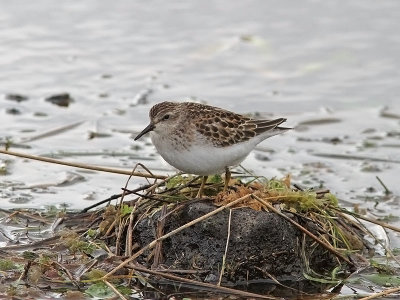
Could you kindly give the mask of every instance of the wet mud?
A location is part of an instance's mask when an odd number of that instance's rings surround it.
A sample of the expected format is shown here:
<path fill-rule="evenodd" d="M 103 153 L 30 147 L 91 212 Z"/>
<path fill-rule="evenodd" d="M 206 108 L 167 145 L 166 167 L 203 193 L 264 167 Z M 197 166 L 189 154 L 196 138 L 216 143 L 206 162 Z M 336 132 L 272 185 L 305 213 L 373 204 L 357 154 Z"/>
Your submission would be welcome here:
<path fill-rule="evenodd" d="M 256 211 L 250 208 L 237 208 L 232 211 L 230 223 L 230 237 L 227 241 L 229 218 L 229 211 L 225 210 L 193 226 L 187 230 L 177 234 L 162 243 L 162 259 L 161 264 L 166 268 L 188 270 L 197 270 L 200 274 L 195 276 L 202 281 L 214 283 L 218 282 L 223 262 L 223 257 L 226 250 L 226 263 L 223 284 L 239 285 L 243 282 L 275 278 L 281 281 L 292 281 L 292 284 L 306 279 L 302 276 L 310 267 L 319 274 L 329 272 L 338 265 L 334 257 L 322 247 L 312 246 L 313 242 L 308 239 L 303 245 L 303 234 L 290 223 L 274 213 L 262 211 Z M 169 232 L 212 211 L 216 208 L 214 204 L 201 202 L 188 205 L 179 212 L 167 217 L 164 231 Z M 148 244 L 156 238 L 155 234 L 160 213 L 156 213 L 151 219 L 140 221 L 135 231 L 134 240 L 142 246 Z M 299 221 L 293 214 L 288 214 L 289 217 Z M 309 261 L 307 268 L 305 260 Z"/>

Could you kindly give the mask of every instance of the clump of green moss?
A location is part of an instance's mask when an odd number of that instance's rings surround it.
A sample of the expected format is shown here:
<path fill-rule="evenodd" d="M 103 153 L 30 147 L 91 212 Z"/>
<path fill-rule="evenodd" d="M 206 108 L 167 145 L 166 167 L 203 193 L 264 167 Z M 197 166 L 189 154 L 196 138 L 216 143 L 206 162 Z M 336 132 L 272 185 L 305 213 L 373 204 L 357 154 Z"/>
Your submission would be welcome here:
<path fill-rule="evenodd" d="M 302 191 L 296 190 L 296 191 L 290 188 L 285 181 L 273 179 L 267 182 L 263 191 L 267 197 L 272 197 L 276 196 L 278 201 L 290 209 L 295 210 L 301 212 L 307 212 L 311 210 L 316 210 L 325 209 L 330 206 L 337 207 L 338 205 L 338 200 L 333 194 L 329 193 L 324 193 L 319 195 L 314 191 L 308 190 Z"/>
<path fill-rule="evenodd" d="M 4 259 L 0 259 L 0 271 L 6 271 L 15 270 L 19 268 L 19 266 L 12 261 L 10 260 Z"/>
<path fill-rule="evenodd" d="M 75 233 L 73 232 L 68 232 L 64 234 L 63 233 L 62 238 L 64 243 L 72 253 L 78 253 L 91 254 L 96 249 L 96 245 L 92 243 L 85 241 Z"/>
<path fill-rule="evenodd" d="M 88 280 L 93 280 L 102 278 L 103 276 L 107 274 L 107 272 L 103 270 L 97 269 L 93 269 L 86 273 L 85 274 L 85 278 L 90 279 Z"/>

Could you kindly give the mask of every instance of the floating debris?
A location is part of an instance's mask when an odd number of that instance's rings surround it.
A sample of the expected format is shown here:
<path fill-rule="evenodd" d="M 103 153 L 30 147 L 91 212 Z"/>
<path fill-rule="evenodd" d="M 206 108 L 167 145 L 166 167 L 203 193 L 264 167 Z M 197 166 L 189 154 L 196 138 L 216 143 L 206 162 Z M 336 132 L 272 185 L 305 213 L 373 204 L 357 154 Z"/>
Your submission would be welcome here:
<path fill-rule="evenodd" d="M 27 101 L 29 98 L 26 96 L 19 94 L 7 94 L 5 97 L 5 99 L 17 102 L 19 103 L 20 102 Z"/>
<path fill-rule="evenodd" d="M 21 113 L 21 111 L 19 109 L 15 108 L 7 108 L 6 111 L 7 114 L 14 115 L 20 115 Z"/>
<path fill-rule="evenodd" d="M 342 120 L 338 118 L 323 118 L 319 119 L 316 119 L 303 121 L 298 124 L 300 125 L 322 125 L 336 123 L 341 122 Z"/>
<path fill-rule="evenodd" d="M 64 107 L 68 107 L 74 100 L 70 95 L 69 93 L 61 93 L 63 94 L 59 94 L 48 97 L 44 100 L 46 101 L 59 106 Z"/>

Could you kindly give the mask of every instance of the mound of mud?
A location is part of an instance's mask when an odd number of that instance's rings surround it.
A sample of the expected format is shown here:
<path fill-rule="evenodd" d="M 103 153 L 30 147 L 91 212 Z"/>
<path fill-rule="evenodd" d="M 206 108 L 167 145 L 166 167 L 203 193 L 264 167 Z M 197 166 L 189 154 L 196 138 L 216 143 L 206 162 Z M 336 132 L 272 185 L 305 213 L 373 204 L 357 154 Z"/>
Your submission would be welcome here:
<path fill-rule="evenodd" d="M 330 272 L 338 263 L 334 256 L 321 246 L 308 238 L 304 238 L 303 233 L 282 217 L 274 213 L 263 211 L 256 211 L 250 208 L 244 207 L 231 210 L 231 218 L 229 210 L 224 210 L 176 234 L 162 242 L 160 263 L 164 268 L 182 270 L 196 270 L 197 280 L 208 282 L 218 282 L 223 262 L 223 258 L 227 246 L 224 274 L 221 281 L 236 284 L 245 281 L 274 278 L 285 281 L 289 281 L 304 280 L 303 274 L 310 268 L 320 274 Z M 169 232 L 216 209 L 216 205 L 206 202 L 197 202 L 185 206 L 180 210 L 165 217 L 164 231 Z M 160 223 L 161 211 L 139 222 L 134 233 L 134 241 L 142 247 L 156 239 L 156 233 Z M 150 252 L 146 252 L 141 258 L 143 263 L 151 264 L 149 258 Z M 285 214 L 297 222 L 302 223 L 296 215 L 289 213 Z M 310 224 L 308 220 L 303 226 L 316 228 L 315 224 Z M 230 232 L 228 241 L 228 226 Z"/>

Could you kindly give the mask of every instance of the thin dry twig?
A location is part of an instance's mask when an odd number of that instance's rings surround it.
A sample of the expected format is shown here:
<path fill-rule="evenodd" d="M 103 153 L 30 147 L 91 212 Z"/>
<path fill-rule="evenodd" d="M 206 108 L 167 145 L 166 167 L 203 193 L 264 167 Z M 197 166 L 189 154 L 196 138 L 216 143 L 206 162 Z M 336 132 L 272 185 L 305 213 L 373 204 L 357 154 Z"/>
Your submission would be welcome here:
<path fill-rule="evenodd" d="M 221 292 L 230 294 L 237 295 L 248 298 L 255 298 L 275 300 L 280 299 L 275 297 L 264 295 L 257 294 L 233 289 L 226 287 L 219 286 L 208 283 L 201 282 L 184 278 L 174 275 L 167 273 L 160 272 L 153 270 L 148 269 L 141 266 L 131 264 L 129 266 L 138 271 L 149 274 L 154 275 L 160 276 L 169 279 L 187 283 L 193 285 L 203 287 L 210 289 L 215 292 Z"/>
<path fill-rule="evenodd" d="M 129 195 L 130 194 L 136 194 L 136 192 L 142 191 L 146 190 L 146 195 L 151 192 L 155 190 L 155 189 L 163 184 L 167 181 L 181 174 L 179 172 L 178 174 L 172 175 L 157 183 L 157 182 L 153 184 L 148 184 L 144 185 L 132 190 L 124 189 L 123 188 L 123 193 L 118 194 L 111 196 L 108 198 L 100 201 L 92 205 L 87 207 L 80 212 L 84 213 L 91 209 L 108 202 L 110 202 L 113 200 L 119 199 L 120 197 Z"/>
<path fill-rule="evenodd" d="M 84 121 L 81 121 L 77 122 L 54 129 L 51 130 L 25 139 L 23 139 L 21 143 L 26 143 L 45 138 L 61 133 L 79 126 L 80 125 L 84 123 Z"/>
<path fill-rule="evenodd" d="M 79 287 L 79 284 L 78 283 L 73 277 L 69 270 L 61 264 L 55 261 L 54 260 L 53 264 L 59 267 L 67 276 L 70 280 L 74 286 Z"/>
<path fill-rule="evenodd" d="M 132 174 L 132 172 L 124 170 L 119 169 L 102 167 L 98 166 L 90 165 L 79 163 L 68 162 L 55 159 L 37 156 L 27 154 L 18 152 L 4 150 L 0 149 L 0 153 L 24 158 L 52 163 L 62 165 L 85 169 L 113 173 L 117 174 L 130 175 Z M 160 179 L 164 179 L 168 176 L 161 175 L 147 174 L 139 172 L 134 172 L 133 176 L 149 178 Z"/>
<path fill-rule="evenodd" d="M 378 293 L 376 293 L 372 295 L 359 299 L 360 300 L 367 300 L 379 298 L 383 296 L 385 296 L 396 293 L 396 292 L 400 292 L 400 287 L 396 287 L 396 288 L 387 289 Z"/>
<path fill-rule="evenodd" d="M 164 235 L 164 228 L 166 220 L 164 217 L 166 215 L 167 211 L 167 206 L 163 205 L 160 216 L 159 220 L 157 221 L 156 236 L 157 239 Z M 153 269 L 158 267 L 162 260 L 162 241 L 159 241 L 154 248 L 154 257 L 152 267 Z"/>
<path fill-rule="evenodd" d="M 208 218 L 215 214 L 240 202 L 250 197 L 253 194 L 249 194 L 239 198 L 232 202 L 218 208 L 192 221 L 187 223 L 168 233 L 154 240 L 150 243 L 145 246 L 129 258 L 127 259 L 118 266 L 104 276 L 103 278 L 107 278 L 138 257 L 142 254 L 147 250 L 152 249 L 158 242 L 166 239 L 191 226 Z"/>
<path fill-rule="evenodd" d="M 387 195 L 391 194 L 391 192 L 387 187 L 383 181 L 381 180 L 379 176 L 376 176 L 376 178 L 380 184 L 381 184 L 385 191 L 385 195 Z"/>
<path fill-rule="evenodd" d="M 379 244 L 385 251 L 387 255 L 393 259 L 399 266 L 400 264 L 400 262 L 393 253 L 388 247 L 387 243 L 389 243 L 389 241 L 386 243 L 377 237 L 375 235 L 372 231 L 368 228 L 358 219 L 356 219 L 360 226 L 363 227 L 366 232 L 374 239 L 375 243 Z"/>
<path fill-rule="evenodd" d="M 127 223 L 131 223 L 130 219 L 122 218 L 119 217 L 118 231 L 117 236 L 115 248 L 116 248 L 115 253 L 117 256 L 120 250 L 120 244 L 121 240 L 123 237 L 124 230 Z M 137 163 L 133 169 L 125 184 L 121 198 L 117 206 L 120 209 L 122 209 L 122 205 L 124 198 L 126 194 L 127 188 L 130 181 L 137 168 L 140 166 L 146 170 L 149 174 L 152 174 L 150 170 L 147 169 L 143 164 L 139 163 Z M 132 218 L 132 213 L 131 216 Z"/>
<path fill-rule="evenodd" d="M 170 273 L 187 274 L 205 274 L 211 271 L 209 270 L 195 270 L 177 269 L 173 269 L 170 268 L 166 269 L 160 269 L 156 270 L 159 272 L 166 273 Z"/>
<path fill-rule="evenodd" d="M 93 261 L 88 264 L 82 271 L 77 274 L 76 280 L 79 281 L 81 281 L 81 277 L 91 270 L 98 262 L 98 260 L 97 259 L 93 259 Z"/>
<path fill-rule="evenodd" d="M 225 269 L 226 261 L 226 257 L 228 249 L 229 242 L 231 229 L 231 225 L 232 209 L 229 210 L 228 228 L 226 243 L 225 251 L 223 257 L 221 270 L 219 280 L 217 285 L 220 286 L 221 284 L 223 274 Z"/>
<path fill-rule="evenodd" d="M 180 172 L 176 174 L 168 177 L 157 183 L 157 179 L 153 184 L 148 184 L 145 189 L 144 187 L 138 191 L 142 191 L 146 190 L 144 194 L 139 194 L 137 190 L 138 189 L 132 190 L 128 190 L 127 187 L 127 183 L 124 189 L 123 190 L 121 201 L 122 202 L 124 196 L 131 194 L 133 194 L 139 196 L 140 198 L 144 198 L 157 201 L 160 202 L 164 202 L 170 205 L 170 201 L 155 197 L 149 195 L 153 194 L 155 189 L 166 183 L 169 180 L 181 174 Z M 147 168 L 141 164 L 140 165 L 147 170 Z M 129 181 L 132 176 L 131 174 L 127 182 Z M 133 171 L 136 169 L 137 165 L 136 165 Z M 164 192 L 158 193 L 161 194 L 166 191 L 162 191 Z"/>
<path fill-rule="evenodd" d="M 285 285 L 281 283 L 273 276 L 268 272 L 266 270 L 262 269 L 259 267 L 255 266 L 255 269 L 259 270 L 261 272 L 267 276 L 276 284 L 284 288 L 295 291 L 296 293 L 304 295 L 312 295 L 298 289 Z"/>
<path fill-rule="evenodd" d="M 118 204 L 118 206 L 122 206 L 121 205 L 123 201 L 123 200 L 127 193 L 126 193 L 128 185 L 131 179 L 134 175 L 133 175 L 140 164 L 142 167 L 142 164 L 138 163 L 137 163 L 131 171 L 128 178 L 127 179 L 124 187 L 123 190 L 120 200 Z M 152 174 L 150 171 L 149 174 Z M 148 184 L 150 184 L 149 181 Z"/>
<path fill-rule="evenodd" d="M 118 256 L 120 253 L 121 249 L 121 241 L 123 238 L 124 231 L 126 227 L 127 223 L 129 223 L 129 218 L 118 218 L 119 220 L 119 224 L 118 224 L 116 240 L 115 245 L 115 252 L 114 254 Z"/>
<path fill-rule="evenodd" d="M 133 247 L 132 243 L 133 239 L 133 223 L 134 219 L 135 207 L 134 207 L 131 212 L 129 218 L 129 222 L 125 239 L 125 255 L 128 256 L 132 255 Z"/>
<path fill-rule="evenodd" d="M 23 280 L 25 281 L 27 279 L 28 273 L 32 265 L 33 260 L 28 260 L 28 261 L 24 268 L 24 272 L 22 272 L 20 278 L 17 280 Z"/>
<path fill-rule="evenodd" d="M 135 195 L 141 198 L 144 198 L 149 200 L 153 200 L 158 202 L 167 203 L 165 204 L 170 204 L 171 202 L 162 198 L 158 198 L 156 197 L 143 194 L 141 194 L 137 192 L 131 191 L 130 193 Z M 124 191 L 125 191 L 125 189 L 123 189 Z M 126 190 L 126 191 L 130 191 L 128 190 Z"/>
<path fill-rule="evenodd" d="M 330 208 L 343 213 L 354 216 L 354 217 L 382 226 L 382 227 L 390 229 L 397 232 L 400 232 L 400 228 L 389 224 L 384 222 L 379 221 L 371 218 L 369 218 L 353 212 L 351 212 L 345 209 L 340 209 L 336 207 L 330 206 L 328 207 Z"/>
<path fill-rule="evenodd" d="M 27 218 L 35 220 L 41 222 L 45 224 L 51 224 L 51 222 L 50 222 L 44 218 L 43 218 L 39 216 L 34 215 L 27 212 L 21 211 L 14 211 L 16 212 L 12 212 L 8 217 L 8 219 L 10 219 L 14 217 L 14 216 L 21 215 Z"/>
<path fill-rule="evenodd" d="M 102 281 L 109 287 L 113 290 L 113 291 L 120 299 L 125 300 L 129 300 L 119 292 L 111 283 L 106 280 Z"/>
<path fill-rule="evenodd" d="M 90 210 L 91 209 L 108 202 L 110 202 L 113 200 L 119 199 L 119 198 L 123 196 L 123 192 L 119 194 L 113 195 L 106 199 L 104 199 L 92 205 L 85 208 L 80 212 L 83 213 L 84 213 Z M 147 185 L 141 186 L 133 190 L 124 190 L 125 194 L 125 196 L 136 192 L 144 190 L 152 186 L 153 186 L 153 184 L 149 184 Z"/>
<path fill-rule="evenodd" d="M 150 169 L 148 169 L 145 165 L 141 163 L 137 163 L 135 166 L 135 168 L 134 168 L 132 173 L 131 171 L 131 176 L 135 176 L 132 174 L 135 173 L 135 172 L 137 168 L 138 167 L 140 166 L 141 167 L 149 174 L 153 176 L 153 177 L 150 178 L 154 178 L 154 174 L 152 173 Z M 151 183 L 149 181 L 147 177 L 146 179 L 149 184 Z M 164 179 L 165 180 L 167 177 L 164 178 Z"/>

